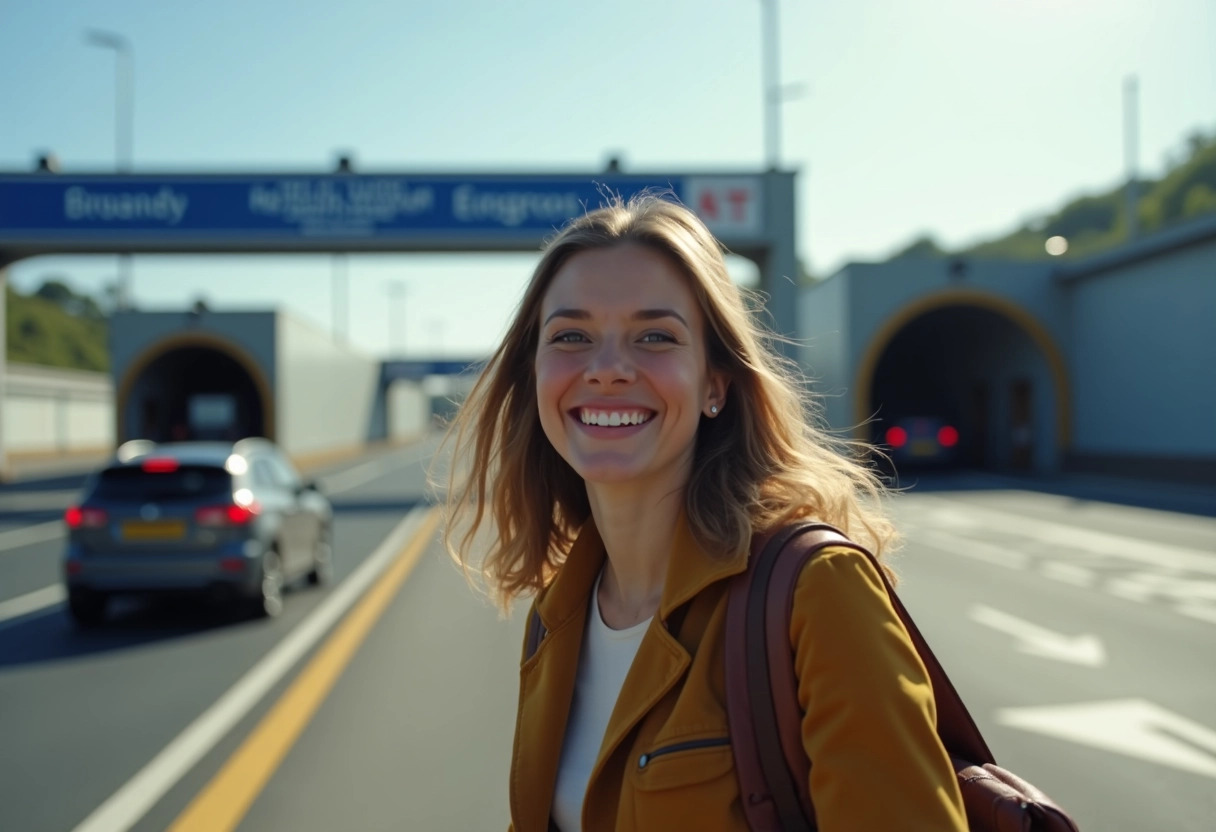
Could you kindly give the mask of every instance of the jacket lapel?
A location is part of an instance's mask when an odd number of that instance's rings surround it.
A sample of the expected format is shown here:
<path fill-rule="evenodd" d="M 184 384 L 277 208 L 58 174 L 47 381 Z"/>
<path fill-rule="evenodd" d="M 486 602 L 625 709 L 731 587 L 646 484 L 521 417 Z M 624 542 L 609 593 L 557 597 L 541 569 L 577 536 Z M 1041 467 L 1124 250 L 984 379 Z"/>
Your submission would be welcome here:
<path fill-rule="evenodd" d="M 537 599 L 536 608 L 547 633 L 532 659 L 521 668 L 520 692 L 510 790 L 511 812 L 516 832 L 547 832 L 557 771 L 573 695 L 591 591 L 604 559 L 604 548 L 594 522 L 588 520 L 551 585 Z"/>
<path fill-rule="evenodd" d="M 607 728 L 602 746 L 591 776 L 592 784 L 617 748 L 657 703 L 673 689 L 691 663 L 691 655 L 667 628 L 667 622 L 673 612 L 714 582 L 746 569 L 746 552 L 726 558 L 707 553 L 695 539 L 682 513 L 669 561 L 659 613 L 647 629 L 623 686 Z"/>

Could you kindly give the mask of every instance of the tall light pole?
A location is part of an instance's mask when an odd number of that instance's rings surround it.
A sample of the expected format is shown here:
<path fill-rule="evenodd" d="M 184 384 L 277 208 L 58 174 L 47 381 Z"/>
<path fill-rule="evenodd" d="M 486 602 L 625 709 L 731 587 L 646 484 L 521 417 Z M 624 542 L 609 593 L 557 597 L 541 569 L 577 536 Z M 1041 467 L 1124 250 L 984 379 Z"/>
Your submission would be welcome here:
<path fill-rule="evenodd" d="M 115 54 L 115 149 L 117 168 L 120 173 L 130 173 L 133 161 L 134 113 L 134 68 L 133 49 L 128 39 L 117 33 L 101 30 L 87 30 L 84 36 L 87 44 L 112 50 Z M 128 308 L 130 304 L 132 273 L 131 255 L 122 253 L 119 257 L 119 266 L 117 304 L 120 309 Z"/>
<path fill-rule="evenodd" d="M 331 302 L 333 335 L 335 340 L 344 343 L 349 340 L 348 279 L 348 268 L 347 255 L 343 252 L 333 253 L 331 260 Z"/>
<path fill-rule="evenodd" d="M 1125 165 L 1127 178 L 1125 188 L 1127 220 L 1127 239 L 1135 239 L 1138 235 L 1138 80 L 1134 74 L 1126 78 L 1124 84 L 1124 147 Z"/>
<path fill-rule="evenodd" d="M 406 350 L 406 298 L 408 287 L 405 281 L 399 280 L 391 280 L 387 282 L 388 302 L 388 349 L 391 356 L 394 352 L 394 347 L 398 340 L 395 336 L 400 335 L 399 346 L 396 353 L 398 357 L 404 357 Z"/>
<path fill-rule="evenodd" d="M 763 100 L 765 108 L 765 128 L 764 132 L 766 163 L 768 169 L 775 171 L 780 169 L 781 163 L 782 128 L 782 104 L 802 96 L 807 91 L 802 83 L 783 84 L 781 80 L 780 39 L 778 0 L 760 0 L 762 8 L 762 24 Z"/>
<path fill-rule="evenodd" d="M 766 161 L 769 169 L 776 170 L 780 168 L 781 146 L 781 111 L 782 95 L 780 79 L 779 29 L 777 0 L 761 0 L 762 7 L 763 79 L 763 98 L 765 105 L 765 135 Z"/>

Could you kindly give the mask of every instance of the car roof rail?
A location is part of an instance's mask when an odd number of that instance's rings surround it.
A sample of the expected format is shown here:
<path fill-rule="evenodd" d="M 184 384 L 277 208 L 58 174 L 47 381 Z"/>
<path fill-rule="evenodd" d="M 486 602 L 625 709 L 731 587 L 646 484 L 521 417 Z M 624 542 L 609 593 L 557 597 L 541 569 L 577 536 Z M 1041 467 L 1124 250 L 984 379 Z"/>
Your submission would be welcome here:
<path fill-rule="evenodd" d="M 233 446 L 234 453 L 240 453 L 259 450 L 273 447 L 273 444 L 268 438 L 254 436 L 252 437 L 246 437 L 236 441 Z"/>
<path fill-rule="evenodd" d="M 146 456 L 153 452 L 157 446 L 156 442 L 146 439 L 130 440 L 119 445 L 115 452 L 115 456 L 116 460 L 122 463 L 127 463 L 141 457 Z"/>

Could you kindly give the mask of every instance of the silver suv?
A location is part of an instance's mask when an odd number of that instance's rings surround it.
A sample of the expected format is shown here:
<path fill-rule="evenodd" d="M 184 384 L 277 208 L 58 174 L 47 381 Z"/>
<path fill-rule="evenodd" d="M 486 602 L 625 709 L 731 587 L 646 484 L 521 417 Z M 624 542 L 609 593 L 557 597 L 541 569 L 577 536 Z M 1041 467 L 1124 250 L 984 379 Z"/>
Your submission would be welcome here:
<path fill-rule="evenodd" d="M 80 502 L 65 511 L 68 538 L 63 566 L 70 616 L 81 626 L 94 626 L 104 621 L 108 599 L 116 595 L 144 595 L 189 592 L 244 606 L 255 616 L 276 616 L 281 610 L 283 585 L 302 577 L 317 585 L 330 579 L 332 564 L 332 506 L 311 481 L 303 481 L 282 451 L 267 439 L 246 439 L 235 442 L 187 442 L 160 444 L 139 440 L 121 445 L 111 463 L 88 478 Z"/>

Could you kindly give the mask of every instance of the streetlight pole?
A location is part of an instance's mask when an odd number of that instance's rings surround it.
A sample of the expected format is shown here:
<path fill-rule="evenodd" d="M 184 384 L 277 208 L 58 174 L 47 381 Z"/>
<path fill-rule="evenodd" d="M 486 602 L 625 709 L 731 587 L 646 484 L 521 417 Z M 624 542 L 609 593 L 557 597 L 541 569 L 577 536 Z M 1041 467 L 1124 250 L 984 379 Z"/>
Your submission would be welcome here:
<path fill-rule="evenodd" d="M 86 44 L 112 50 L 115 54 L 115 148 L 117 168 L 120 173 L 131 173 L 133 160 L 134 112 L 134 68 L 133 49 L 129 40 L 120 34 L 102 30 L 88 30 L 85 34 Z M 130 307 L 132 275 L 131 255 L 122 253 L 119 258 L 117 305 L 120 310 Z"/>
<path fill-rule="evenodd" d="M 763 98 L 765 105 L 765 135 L 766 159 L 769 169 L 776 170 L 780 169 L 781 146 L 781 107 L 783 96 L 780 79 L 779 30 L 777 0 L 761 0 L 762 8 L 762 34 L 764 71 L 763 76 Z"/>
<path fill-rule="evenodd" d="M 1127 219 L 1126 229 L 1128 241 L 1138 236 L 1138 199 L 1138 79 L 1134 74 L 1126 78 L 1124 84 L 1124 150 L 1126 174 L 1125 195 Z"/>
<path fill-rule="evenodd" d="M 388 308 L 388 349 L 391 356 L 397 341 L 396 335 L 400 334 L 400 345 L 397 349 L 397 357 L 404 357 L 406 350 L 406 328 L 405 324 L 407 285 L 403 280 L 391 280 L 386 284 L 389 297 Z"/>
<path fill-rule="evenodd" d="M 332 254 L 331 261 L 331 295 L 332 329 L 334 340 L 345 344 L 349 340 L 348 283 L 348 268 L 347 255 L 343 252 Z"/>

